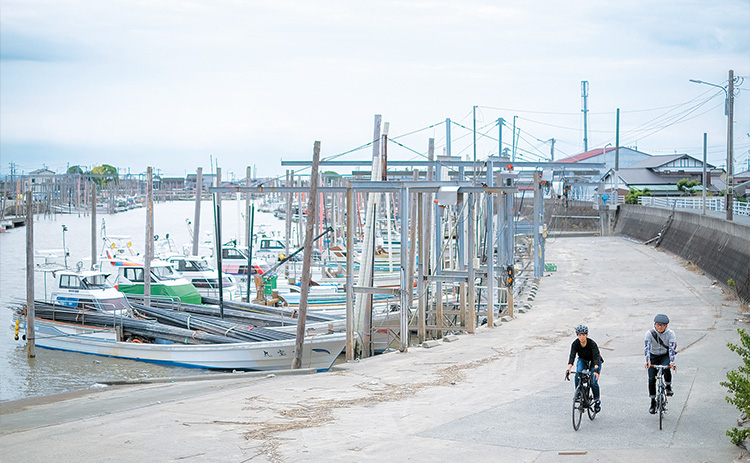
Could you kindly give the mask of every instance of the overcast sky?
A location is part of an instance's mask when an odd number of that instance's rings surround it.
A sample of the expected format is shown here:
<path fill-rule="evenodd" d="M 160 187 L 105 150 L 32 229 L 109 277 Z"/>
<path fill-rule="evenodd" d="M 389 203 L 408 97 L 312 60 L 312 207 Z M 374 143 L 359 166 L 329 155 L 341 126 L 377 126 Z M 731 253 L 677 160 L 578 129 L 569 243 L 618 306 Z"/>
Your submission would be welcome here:
<path fill-rule="evenodd" d="M 321 140 L 323 159 L 371 143 L 375 113 L 391 124 L 389 136 L 399 143 L 388 144 L 389 159 L 422 159 L 433 136 L 437 154 L 445 152 L 445 118 L 452 119 L 452 154 L 472 157 L 472 108 L 477 105 L 478 159 L 498 152 L 496 119 L 504 117 L 503 146 L 511 146 L 514 115 L 522 136 L 517 147 L 520 159 L 534 161 L 550 154 L 550 139 L 555 138 L 555 159 L 583 152 L 582 81 L 589 81 L 588 147 L 593 150 L 615 142 L 616 108 L 620 108 L 620 143 L 651 154 L 687 153 L 702 158 L 703 132 L 708 133 L 708 161 L 716 166 L 726 164 L 726 122 L 723 89 L 688 82 L 697 79 L 724 86 L 731 68 L 742 82 L 735 99 L 735 170 L 747 170 L 750 130 L 750 0 L 613 1 L 595 0 L 568 2 L 533 0 L 392 1 L 90 0 L 3 0 L 0 12 L 0 176 L 47 167 L 62 174 L 68 166 L 112 164 L 123 172 L 142 173 L 149 164 L 167 176 L 182 176 L 218 162 L 225 175 L 244 179 L 246 166 L 256 166 L 259 177 L 285 173 L 281 160 L 311 160 L 314 140 Z M 372 148 L 366 147 L 337 158 L 369 160 Z"/>

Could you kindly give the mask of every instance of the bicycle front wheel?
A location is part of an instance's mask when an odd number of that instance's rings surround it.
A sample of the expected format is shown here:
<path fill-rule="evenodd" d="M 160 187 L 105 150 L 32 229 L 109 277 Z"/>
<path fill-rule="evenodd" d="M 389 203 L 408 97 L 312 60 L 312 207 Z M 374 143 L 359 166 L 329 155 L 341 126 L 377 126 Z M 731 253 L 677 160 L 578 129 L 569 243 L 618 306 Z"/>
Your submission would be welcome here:
<path fill-rule="evenodd" d="M 666 407 L 665 400 L 664 396 L 659 395 L 658 399 L 658 403 L 659 419 L 659 429 L 662 430 L 663 428 L 663 421 L 664 415 L 666 411 Z"/>
<path fill-rule="evenodd" d="M 582 392 L 580 386 L 575 390 L 574 399 L 572 411 L 572 415 L 573 427 L 576 432 L 579 429 L 583 412 L 584 404 L 584 400 Z"/>
<path fill-rule="evenodd" d="M 596 415 L 596 411 L 594 409 L 594 405 L 595 401 L 593 397 L 593 393 L 590 389 L 588 392 L 589 398 L 588 403 L 587 412 L 589 419 L 593 421 Z"/>

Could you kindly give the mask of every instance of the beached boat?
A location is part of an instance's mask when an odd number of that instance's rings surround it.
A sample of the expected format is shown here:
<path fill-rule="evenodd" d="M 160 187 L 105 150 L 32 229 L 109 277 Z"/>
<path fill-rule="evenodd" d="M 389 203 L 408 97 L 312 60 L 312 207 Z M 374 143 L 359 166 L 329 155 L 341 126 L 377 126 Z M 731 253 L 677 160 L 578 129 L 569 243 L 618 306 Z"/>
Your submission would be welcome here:
<path fill-rule="evenodd" d="M 43 348 L 197 368 L 247 370 L 268 370 L 289 369 L 295 352 L 296 338 L 294 334 L 281 332 L 214 319 L 207 319 L 174 311 L 174 318 L 184 317 L 183 326 L 161 323 L 155 319 L 154 309 L 138 305 L 132 306 L 123 294 L 116 291 L 101 272 L 75 272 L 67 269 L 57 272 L 58 287 L 53 291 L 53 302 L 35 301 L 35 346 Z M 345 333 L 323 333 L 306 337 L 303 346 L 302 367 L 322 371 L 329 368 L 344 348 L 346 340 Z M 20 308 L 14 312 L 13 328 L 22 332 L 26 330 L 26 308 Z M 149 319 L 137 318 L 147 312 Z"/>
<path fill-rule="evenodd" d="M 159 342 L 149 343 L 140 341 L 143 337 L 133 337 L 130 342 L 122 340 L 119 329 L 49 320 L 37 317 L 35 321 L 35 345 L 44 348 L 187 367 L 235 370 L 271 370 L 290 369 L 295 352 L 295 337 L 263 342 L 235 342 L 192 344 Z M 303 346 L 302 368 L 311 368 L 321 372 L 329 369 L 345 346 L 346 333 L 334 333 L 306 337 Z M 25 331 L 26 321 L 24 314 L 16 313 L 13 317 L 19 321 L 19 331 Z M 184 330 L 189 332 L 186 339 L 190 339 L 190 330 Z M 120 318 L 119 323 L 128 319 Z M 152 324 L 156 322 L 142 322 Z"/>

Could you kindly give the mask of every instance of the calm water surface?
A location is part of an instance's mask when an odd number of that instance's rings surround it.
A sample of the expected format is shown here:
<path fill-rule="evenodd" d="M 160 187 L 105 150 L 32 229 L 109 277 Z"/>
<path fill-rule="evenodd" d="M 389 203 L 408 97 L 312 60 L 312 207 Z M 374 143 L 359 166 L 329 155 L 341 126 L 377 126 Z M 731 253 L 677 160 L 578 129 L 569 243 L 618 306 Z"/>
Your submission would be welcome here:
<path fill-rule="evenodd" d="M 11 320 L 11 307 L 25 301 L 25 256 L 26 228 L 20 227 L 0 234 L 0 366 L 0 401 L 6 401 L 100 387 L 100 380 L 133 379 L 212 373 L 206 370 L 163 366 L 141 362 L 36 348 L 36 358 L 28 360 L 24 341 L 14 341 Z M 69 250 L 68 265 L 72 267 L 79 261 L 83 261 L 85 269 L 90 266 L 91 252 L 91 220 L 88 216 L 68 215 L 36 216 L 34 223 L 34 244 L 36 250 L 61 250 L 63 246 L 63 224 L 67 227 L 65 243 Z M 169 202 L 154 204 L 154 233 L 160 237 L 168 235 L 180 249 L 191 242 L 186 220 L 194 220 L 194 202 Z M 136 251 L 142 253 L 144 249 L 146 210 L 142 208 L 116 214 L 97 214 L 97 257 L 100 253 L 102 219 L 105 223 L 107 235 L 128 235 Z M 244 220 L 241 216 L 245 201 L 226 201 L 222 201 L 222 237 L 224 242 L 236 236 L 244 236 Z M 201 215 L 201 240 L 211 240 L 214 221 L 211 201 L 203 201 Z M 283 230 L 283 222 L 268 214 L 255 211 L 255 231 L 261 228 Z M 54 278 L 35 271 L 35 292 L 37 299 L 42 299 L 54 286 Z M 63 263 L 62 253 L 58 252 L 58 262 Z"/>

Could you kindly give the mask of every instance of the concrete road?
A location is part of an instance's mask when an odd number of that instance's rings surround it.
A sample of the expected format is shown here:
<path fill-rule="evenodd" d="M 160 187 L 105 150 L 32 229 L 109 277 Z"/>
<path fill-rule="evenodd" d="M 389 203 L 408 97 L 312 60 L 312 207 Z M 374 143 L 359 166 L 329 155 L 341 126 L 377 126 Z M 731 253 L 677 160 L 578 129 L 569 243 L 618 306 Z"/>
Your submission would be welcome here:
<path fill-rule="evenodd" d="M 618 462 L 648 461 L 671 462 L 736 462 L 749 460 L 724 434 L 736 422 L 739 412 L 725 401 L 726 389 L 718 384 L 741 360 L 726 348 L 727 342 L 738 342 L 737 328 L 749 326 L 740 318 L 743 309 L 707 277 L 670 255 L 620 238 L 575 237 L 548 242 L 547 261 L 557 264 L 558 271 L 544 275 L 529 311 L 508 322 L 429 349 L 418 347 L 336 367 L 327 373 L 310 375 L 236 375 L 221 379 L 112 387 L 95 392 L 8 403 L 0 405 L 0 446 L 7 461 L 109 461 L 336 462 L 385 461 Z M 571 425 L 572 383 L 563 381 L 569 347 L 579 322 L 590 326 L 590 337 L 600 345 L 605 359 L 601 380 L 603 411 L 592 422 L 585 417 L 578 432 Z M 669 314 L 678 340 L 677 370 L 664 431 L 659 431 L 657 417 L 647 413 L 649 403 L 643 354 L 643 337 L 657 311 Z"/>

